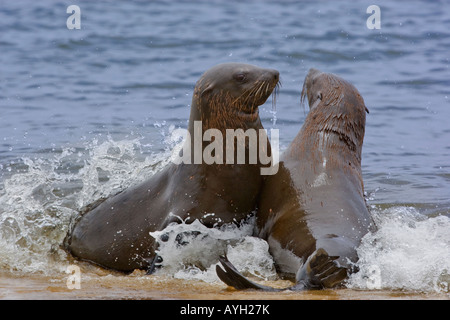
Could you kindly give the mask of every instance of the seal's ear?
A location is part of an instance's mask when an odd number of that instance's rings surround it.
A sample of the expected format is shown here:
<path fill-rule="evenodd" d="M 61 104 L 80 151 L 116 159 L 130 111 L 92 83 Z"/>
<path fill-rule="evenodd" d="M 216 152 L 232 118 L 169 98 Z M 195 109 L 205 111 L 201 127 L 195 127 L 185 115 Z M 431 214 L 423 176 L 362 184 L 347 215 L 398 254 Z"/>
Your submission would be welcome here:
<path fill-rule="evenodd" d="M 213 90 L 214 87 L 212 83 L 209 84 L 202 90 L 200 96 L 201 94 L 201 98 L 202 97 L 209 93 Z"/>

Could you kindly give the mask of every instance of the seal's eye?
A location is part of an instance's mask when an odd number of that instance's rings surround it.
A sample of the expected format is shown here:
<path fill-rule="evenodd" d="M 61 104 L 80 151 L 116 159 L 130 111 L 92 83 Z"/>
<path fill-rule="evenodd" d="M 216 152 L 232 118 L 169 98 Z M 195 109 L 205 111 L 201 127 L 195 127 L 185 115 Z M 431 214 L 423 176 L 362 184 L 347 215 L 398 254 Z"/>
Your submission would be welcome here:
<path fill-rule="evenodd" d="M 238 74 L 234 74 L 234 79 L 239 82 L 245 82 L 247 80 L 247 76 L 243 73 L 236 73 Z"/>
<path fill-rule="evenodd" d="M 322 100 L 322 94 L 320 91 L 317 96 L 317 99 Z"/>

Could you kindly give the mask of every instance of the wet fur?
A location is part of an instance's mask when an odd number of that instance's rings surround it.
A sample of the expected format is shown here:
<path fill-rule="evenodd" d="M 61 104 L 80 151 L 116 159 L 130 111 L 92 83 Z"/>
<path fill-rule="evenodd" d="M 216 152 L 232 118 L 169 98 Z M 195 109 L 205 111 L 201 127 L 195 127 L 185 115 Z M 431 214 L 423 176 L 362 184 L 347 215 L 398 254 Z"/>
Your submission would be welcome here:
<path fill-rule="evenodd" d="M 363 191 L 364 187 L 361 170 L 361 154 L 364 135 L 366 107 L 362 98 L 354 86 L 338 76 L 311 69 L 305 79 L 301 95 L 301 103 L 307 97 L 311 109 L 301 129 L 281 158 L 279 172 L 265 181 L 261 194 L 257 216 L 256 235 L 268 241 L 272 255 L 276 257 L 288 252 L 300 260 L 300 267 L 294 259 L 290 259 L 292 265 L 285 265 L 286 270 L 278 270 L 284 272 L 296 270 L 296 284 L 290 290 L 317 289 L 341 286 L 349 273 L 353 272 L 357 258 L 356 248 L 365 234 L 374 229 L 374 224 L 366 206 Z M 271 291 L 275 290 L 243 280 L 238 271 L 226 259 L 221 259 L 217 272 L 220 278 L 230 286 Z"/>

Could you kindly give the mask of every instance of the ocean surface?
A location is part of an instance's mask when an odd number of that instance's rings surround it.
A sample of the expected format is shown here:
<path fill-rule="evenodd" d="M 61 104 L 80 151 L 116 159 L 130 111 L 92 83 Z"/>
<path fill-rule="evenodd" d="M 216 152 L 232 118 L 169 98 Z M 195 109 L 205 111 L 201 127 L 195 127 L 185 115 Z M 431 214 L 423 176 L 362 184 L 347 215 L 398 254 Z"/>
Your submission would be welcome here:
<path fill-rule="evenodd" d="M 362 165 L 366 197 L 379 230 L 366 236 L 359 248 L 360 270 L 350 278 L 347 290 L 362 290 L 367 297 L 380 291 L 431 294 L 448 299 L 450 286 L 450 1 L 440 1 L 288 1 L 0 1 L 0 278 L 52 279 L 64 287 L 67 265 L 77 264 L 60 247 L 71 221 L 82 207 L 101 197 L 110 195 L 150 176 L 166 164 L 176 143 L 171 136 L 175 129 L 187 127 L 193 88 L 200 75 L 210 67 L 223 62 L 244 62 L 280 71 L 282 85 L 274 109 L 270 98 L 259 110 L 265 129 L 280 129 L 280 151 L 287 147 L 299 130 L 308 112 L 308 106 L 300 105 L 300 93 L 306 73 L 312 67 L 339 75 L 354 84 L 363 97 L 370 112 L 367 116 Z M 251 237 L 251 225 L 239 229 L 210 232 L 208 241 L 194 245 L 192 250 L 181 250 L 169 245 L 161 249 L 166 265 L 159 271 L 160 275 L 183 282 L 198 281 L 210 290 L 225 290 L 213 271 L 217 256 L 225 251 L 238 267 L 259 278 L 277 282 L 277 277 L 265 241 Z M 69 5 L 79 5 L 81 29 L 69 29 L 66 22 L 72 14 L 65 11 Z M 26 298 L 15 287 L 16 281 L 0 286 L 0 298 Z M 380 7 L 380 29 L 370 29 L 371 14 L 365 11 L 372 3 Z M 109 276 L 82 265 L 95 281 Z M 173 233 L 202 227 L 181 224 L 170 229 Z M 118 290 L 125 280 L 108 282 L 110 290 Z M 203 267 L 199 269 L 188 262 L 201 259 Z M 49 290 L 35 291 L 45 298 Z M 174 285 L 173 292 L 186 290 Z M 146 279 L 145 274 L 132 279 Z M 205 258 L 203 252 L 214 252 Z"/>

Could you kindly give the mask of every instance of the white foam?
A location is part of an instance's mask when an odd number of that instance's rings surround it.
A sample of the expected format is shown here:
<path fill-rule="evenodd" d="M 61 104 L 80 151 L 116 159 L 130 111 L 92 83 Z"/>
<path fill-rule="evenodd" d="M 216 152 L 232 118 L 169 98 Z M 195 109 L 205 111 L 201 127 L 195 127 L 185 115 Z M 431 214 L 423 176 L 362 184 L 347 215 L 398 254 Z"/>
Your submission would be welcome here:
<path fill-rule="evenodd" d="M 347 283 L 350 288 L 403 290 L 426 292 L 449 292 L 450 276 L 450 218 L 446 216 L 428 217 L 421 214 L 413 207 L 394 207 L 384 210 L 373 208 L 372 212 L 378 226 L 378 230 L 365 236 L 358 250 L 360 271 L 352 275 Z"/>
<path fill-rule="evenodd" d="M 161 269 L 156 272 L 172 275 L 176 278 L 202 280 L 208 282 L 219 282 L 215 269 L 220 255 L 226 254 L 231 262 L 246 275 L 251 274 L 264 279 L 272 279 L 276 274 L 274 268 L 273 261 L 268 252 L 268 246 L 265 241 L 250 236 L 253 231 L 253 218 L 239 225 L 225 225 L 220 228 L 207 228 L 197 220 L 190 224 L 183 223 L 173 223 L 161 231 L 150 233 L 160 243 L 157 253 L 162 258 Z"/>
<path fill-rule="evenodd" d="M 60 248 L 69 226 L 70 220 L 77 215 L 82 207 L 100 198 L 113 194 L 150 175 L 164 165 L 168 158 L 165 152 L 154 157 L 150 156 L 142 158 L 139 141 L 135 139 L 116 141 L 109 139 L 101 143 L 96 140 L 86 142 L 83 151 L 77 151 L 73 147 L 49 154 L 46 158 L 25 158 L 9 167 L 11 173 L 2 182 L 0 189 L 0 270 L 46 273 L 59 272 L 67 267 L 66 253 Z M 69 166 L 73 168 L 63 170 Z"/>
<path fill-rule="evenodd" d="M 247 236 L 245 238 L 233 245 L 229 245 L 227 248 L 227 254 L 228 258 L 242 274 L 249 274 L 264 280 L 275 280 L 277 277 L 273 258 L 269 253 L 269 246 L 267 242 L 259 238 Z"/>

